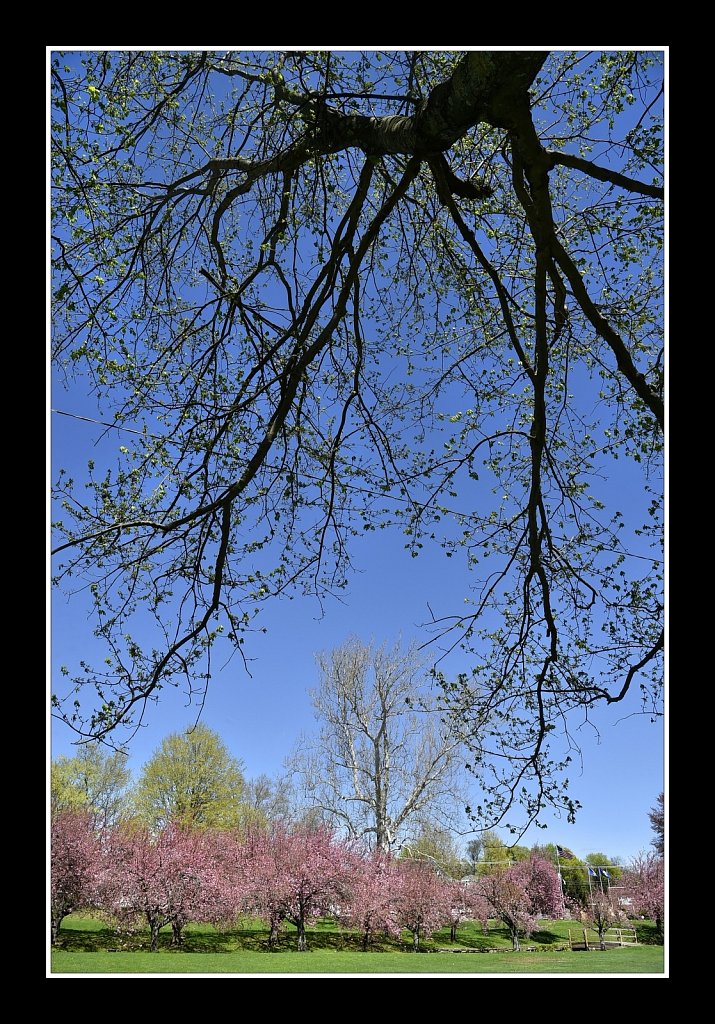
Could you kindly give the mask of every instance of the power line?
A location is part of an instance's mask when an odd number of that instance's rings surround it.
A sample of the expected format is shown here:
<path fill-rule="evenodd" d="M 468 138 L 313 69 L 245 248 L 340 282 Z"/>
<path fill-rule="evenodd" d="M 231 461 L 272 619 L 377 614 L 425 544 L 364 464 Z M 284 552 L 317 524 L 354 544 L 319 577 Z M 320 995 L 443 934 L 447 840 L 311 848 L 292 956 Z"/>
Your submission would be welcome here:
<path fill-rule="evenodd" d="M 50 412 L 60 415 L 97 425 L 110 429 L 122 430 L 145 438 L 149 438 L 168 443 L 176 443 L 164 437 L 125 426 L 121 424 L 107 422 L 94 418 L 61 410 L 55 408 L 51 408 Z"/>

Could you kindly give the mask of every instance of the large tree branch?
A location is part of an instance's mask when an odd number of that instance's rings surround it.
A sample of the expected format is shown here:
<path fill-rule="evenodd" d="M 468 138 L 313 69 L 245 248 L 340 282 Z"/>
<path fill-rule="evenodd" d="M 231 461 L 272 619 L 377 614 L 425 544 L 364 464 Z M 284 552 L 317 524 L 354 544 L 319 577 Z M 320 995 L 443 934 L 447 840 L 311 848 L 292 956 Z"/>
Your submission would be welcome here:
<path fill-rule="evenodd" d="M 664 630 L 661 630 L 660 634 L 656 642 L 646 654 L 635 664 L 630 666 L 622 687 L 619 693 L 614 696 L 609 694 L 605 691 L 599 691 L 599 696 L 603 697 L 609 704 L 619 702 L 624 699 L 630 688 L 634 676 L 638 673 L 652 661 L 657 657 L 658 653 L 664 649 Z"/>
<path fill-rule="evenodd" d="M 636 367 L 628 347 L 615 329 L 601 314 L 589 295 L 582 277 L 573 261 L 561 244 L 554 238 L 552 249 L 556 261 L 568 280 L 575 298 L 598 334 L 606 341 L 615 356 L 618 369 L 628 381 L 634 390 L 654 415 L 661 429 L 664 429 L 664 401 L 650 386 L 645 377 Z"/>
<path fill-rule="evenodd" d="M 653 414 L 662 430 L 664 426 L 664 402 L 635 365 L 631 352 L 617 331 L 601 314 L 589 294 L 582 276 L 573 260 L 556 236 L 550 208 L 547 173 L 552 165 L 550 155 L 541 145 L 527 105 L 523 101 L 514 105 L 511 124 L 512 142 L 515 160 L 522 161 L 525 173 L 533 193 L 531 197 L 522 191 L 520 199 L 530 219 L 533 233 L 544 233 L 541 241 L 535 236 L 536 246 L 543 245 L 550 254 L 569 282 L 574 297 L 598 334 L 605 340 L 615 356 L 618 368 L 636 393 Z M 540 209 L 537 226 L 530 211 L 533 202 L 534 209 Z"/>
<path fill-rule="evenodd" d="M 597 180 L 611 183 L 632 192 L 660 200 L 664 198 L 664 188 L 640 182 L 614 170 L 602 167 L 583 158 L 573 155 L 550 150 L 546 150 L 547 155 L 550 159 L 551 167 L 558 165 L 580 170 Z"/>
<path fill-rule="evenodd" d="M 372 174 L 372 162 L 367 160 L 361 176 L 361 184 L 351 205 L 351 214 L 345 218 L 346 235 L 335 240 L 333 258 L 337 266 L 347 254 L 349 258 L 344 281 L 336 299 L 333 314 L 314 340 L 308 340 L 323 300 L 320 296 L 317 305 L 310 310 L 297 336 L 281 380 L 280 398 L 261 439 L 239 478 L 215 501 L 199 507 L 179 520 L 160 528 L 163 533 L 199 519 L 206 521 L 218 513 L 221 519 L 221 538 L 215 563 L 211 599 L 197 625 L 175 640 L 157 662 L 144 683 L 130 686 L 130 695 L 121 706 L 102 710 L 92 723 L 92 734 L 101 738 L 122 722 L 127 722 L 132 709 L 137 705 L 144 706 L 158 687 L 171 662 L 186 645 L 196 640 L 207 627 L 212 615 L 218 610 L 230 534 L 231 506 L 235 499 L 245 491 L 264 463 L 292 408 L 299 384 L 306 369 L 332 339 L 338 324 L 343 318 L 349 296 L 355 287 L 359 271 L 366 254 L 374 243 L 383 225 L 419 171 L 420 161 L 414 158 L 408 164 L 401 180 L 369 224 L 355 249 L 352 244 L 358 229 L 359 218 Z M 83 544 L 83 538 L 77 538 L 75 544 Z"/>
<path fill-rule="evenodd" d="M 247 177 L 225 196 L 216 215 L 217 220 L 235 198 L 246 193 L 257 179 L 273 173 L 292 173 L 308 159 L 350 149 L 357 149 L 372 156 L 391 155 L 425 156 L 445 151 L 481 120 L 500 128 L 510 123 L 513 104 L 524 97 L 548 55 L 548 51 L 526 52 L 472 52 L 465 54 L 450 78 L 436 86 L 415 114 L 375 116 L 342 113 L 325 102 L 322 96 L 311 94 L 304 95 L 304 107 L 308 126 L 304 135 L 283 151 L 263 160 L 254 161 L 238 156 L 213 159 L 169 185 L 169 193 L 176 193 L 191 181 L 202 176 L 216 177 L 230 171 L 243 172 Z M 299 95 L 291 90 L 289 100 L 293 104 L 299 103 Z M 277 97 L 286 88 L 276 82 Z"/>

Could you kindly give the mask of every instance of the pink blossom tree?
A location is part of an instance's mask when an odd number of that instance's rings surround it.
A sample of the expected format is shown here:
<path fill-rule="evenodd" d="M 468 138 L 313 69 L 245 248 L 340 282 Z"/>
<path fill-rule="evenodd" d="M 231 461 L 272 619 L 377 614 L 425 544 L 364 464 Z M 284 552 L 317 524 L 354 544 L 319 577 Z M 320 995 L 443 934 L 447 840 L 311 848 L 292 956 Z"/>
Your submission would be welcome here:
<path fill-rule="evenodd" d="M 414 951 L 418 950 L 420 938 L 431 935 L 437 930 L 450 922 L 452 895 L 449 885 L 439 878 L 431 866 L 422 862 L 403 861 L 401 865 L 402 878 L 398 920 L 402 928 L 406 929 L 412 933 Z"/>
<path fill-rule="evenodd" d="M 157 841 L 160 845 L 172 934 L 172 945 L 182 945 L 182 929 L 190 921 L 220 923 L 234 918 L 238 898 L 235 876 L 228 872 L 226 860 L 221 856 L 224 833 L 207 830 L 189 829 L 173 824 L 162 831 Z"/>
<path fill-rule="evenodd" d="M 243 898 L 243 909 L 267 920 L 269 927 L 268 945 L 272 949 L 277 942 L 280 929 L 285 918 L 288 899 L 288 890 L 284 867 L 288 860 L 289 833 L 280 825 L 262 830 L 252 830 L 242 838 L 235 851 L 236 857 L 234 866 Z"/>
<path fill-rule="evenodd" d="M 457 929 L 462 922 L 472 920 L 478 921 L 486 933 L 488 927 L 489 905 L 479 890 L 477 883 L 470 881 L 452 880 L 446 883 L 451 894 L 450 915 L 450 940 L 454 942 L 457 938 Z"/>
<path fill-rule="evenodd" d="M 622 881 L 625 896 L 631 900 L 632 907 L 635 912 L 641 913 L 655 921 L 658 932 L 662 935 L 664 926 L 664 907 L 665 893 L 664 860 L 655 853 L 639 853 L 624 871 Z"/>
<path fill-rule="evenodd" d="M 348 901 L 341 907 L 339 916 L 342 923 L 360 932 L 363 950 L 367 951 L 375 934 L 381 932 L 399 938 L 402 930 L 400 920 L 400 904 L 402 897 L 404 875 L 398 862 L 390 855 L 378 850 L 366 856 L 353 858 Z"/>
<path fill-rule="evenodd" d="M 531 903 L 523 884 L 512 876 L 509 868 L 500 872 L 483 877 L 480 884 L 484 896 L 490 905 L 493 915 L 503 923 L 508 930 L 514 951 L 520 950 L 520 936 L 528 937 L 537 925 L 537 919 L 531 909 Z"/>
<path fill-rule="evenodd" d="M 529 898 L 532 913 L 537 916 L 549 918 L 560 917 L 564 911 L 564 902 L 561 884 L 556 868 L 550 861 L 538 856 L 533 856 L 514 865 L 509 869 L 513 878 L 523 886 Z"/>
<path fill-rule="evenodd" d="M 278 929 L 284 920 L 296 926 L 299 952 L 307 949 L 306 926 L 319 917 L 339 912 L 347 897 L 353 855 L 349 847 L 323 828 L 301 828 L 291 831 L 278 826 L 262 834 L 254 836 L 247 851 L 246 875 L 247 879 L 247 896 L 257 912 L 268 918 L 270 929 L 269 944 L 275 943 Z"/>
<path fill-rule="evenodd" d="M 223 914 L 223 878 L 216 870 L 209 834 L 188 830 L 171 823 L 155 836 L 144 828 L 120 827 L 111 834 L 104 853 L 104 867 L 102 879 L 103 908 L 124 922 L 143 917 L 149 925 L 152 951 L 157 950 L 160 929 L 169 923 L 172 927 L 172 943 L 179 945 L 182 940 L 182 929 L 189 920 L 211 920 Z"/>
<path fill-rule="evenodd" d="M 93 901 L 95 894 L 99 862 L 99 850 L 97 837 L 92 828 L 92 818 L 90 814 L 76 811 L 65 811 L 54 815 L 51 824 L 51 939 L 54 945 L 57 941 L 62 920 L 71 912 Z"/>
<path fill-rule="evenodd" d="M 208 860 L 203 876 L 204 882 L 201 911 L 201 920 L 210 922 L 220 927 L 235 923 L 242 914 L 253 910 L 250 900 L 251 879 L 248 849 L 250 845 L 251 831 L 221 830 L 209 830 L 203 834 L 208 851 Z"/>
<path fill-rule="evenodd" d="M 542 858 L 532 857 L 527 861 L 521 862 L 501 871 L 483 878 L 481 884 L 482 893 L 490 905 L 494 914 L 507 928 L 515 951 L 520 950 L 520 936 L 527 937 L 536 929 L 539 917 L 559 916 L 563 911 L 563 898 L 558 874 L 552 864 Z"/>
<path fill-rule="evenodd" d="M 587 909 L 582 912 L 582 919 L 588 922 L 598 934 L 601 949 L 606 950 L 606 933 L 608 929 L 624 921 L 626 916 L 618 904 L 616 896 L 612 891 L 604 892 L 596 890 L 591 895 Z"/>

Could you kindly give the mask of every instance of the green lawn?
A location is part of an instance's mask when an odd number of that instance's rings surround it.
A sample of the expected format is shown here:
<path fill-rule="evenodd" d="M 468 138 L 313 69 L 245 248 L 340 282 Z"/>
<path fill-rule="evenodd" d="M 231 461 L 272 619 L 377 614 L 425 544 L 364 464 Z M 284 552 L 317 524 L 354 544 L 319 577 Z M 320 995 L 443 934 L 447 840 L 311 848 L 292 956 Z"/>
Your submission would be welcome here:
<path fill-rule="evenodd" d="M 472 953 L 453 954 L 388 952 L 367 953 L 320 950 L 306 953 L 284 952 L 273 954 L 246 951 L 226 954 L 175 953 L 163 952 L 100 953 L 52 952 L 52 973 L 90 974 L 249 974 L 519 974 L 539 973 L 558 974 L 663 974 L 663 947 L 640 946 L 599 952 L 581 953 L 572 952 Z"/>
<path fill-rule="evenodd" d="M 295 952 L 293 929 L 285 930 L 278 952 L 270 953 L 265 950 L 266 929 L 260 922 L 247 921 L 242 928 L 223 932 L 206 925 L 187 926 L 183 950 L 169 949 L 170 933 L 161 935 L 162 947 L 157 953 L 147 952 L 148 934 L 122 938 L 100 921 L 72 915 L 62 925 L 60 948 L 52 951 L 52 974 L 393 974 L 651 974 L 663 974 L 663 947 L 653 943 L 653 926 L 639 921 L 639 938 L 646 944 L 604 951 L 572 952 L 566 949 L 569 927 L 575 935 L 580 928 L 575 922 L 545 921 L 528 942 L 535 949 L 513 954 L 506 931 L 494 923 L 486 937 L 478 926 L 469 922 L 459 929 L 457 943 L 450 944 L 448 931 L 438 932 L 421 953 L 411 953 L 408 942 L 385 942 L 380 950 L 362 953 L 353 934 L 340 931 L 332 921 L 320 921 L 308 933 L 309 951 L 304 953 Z M 487 953 L 447 953 L 434 950 L 465 947 L 500 950 Z"/>

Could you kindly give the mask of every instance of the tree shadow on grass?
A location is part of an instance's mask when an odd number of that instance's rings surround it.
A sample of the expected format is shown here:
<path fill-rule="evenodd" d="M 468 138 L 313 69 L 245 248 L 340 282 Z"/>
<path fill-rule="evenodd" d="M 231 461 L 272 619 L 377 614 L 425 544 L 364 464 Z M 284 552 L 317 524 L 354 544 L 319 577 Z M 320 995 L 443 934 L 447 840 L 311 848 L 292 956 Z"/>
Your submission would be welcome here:
<path fill-rule="evenodd" d="M 111 947 L 118 948 L 118 938 L 116 933 L 113 929 L 106 927 L 91 930 L 87 930 L 63 923 L 60 931 L 56 948 L 74 952 L 97 952 L 104 951 Z"/>
<path fill-rule="evenodd" d="M 184 928 L 181 947 L 172 946 L 172 934 L 170 926 L 163 928 L 159 935 L 159 950 L 163 952 L 182 953 L 231 953 L 243 951 L 266 952 L 284 952 L 297 950 L 297 929 L 288 923 L 282 929 L 273 948 L 268 945 L 269 930 L 257 924 L 227 929 L 216 929 L 210 926 L 189 924 Z M 151 943 L 148 929 L 126 932 L 120 932 L 108 925 L 96 923 L 89 929 L 85 919 L 74 921 L 70 918 L 63 922 L 56 948 L 73 952 L 115 952 L 147 951 Z M 359 951 L 362 947 L 360 935 L 336 929 L 334 922 L 319 921 L 305 932 L 309 950 Z M 393 950 L 401 948 L 394 940 L 377 936 L 370 946 L 370 951 Z"/>
<path fill-rule="evenodd" d="M 532 933 L 528 941 L 529 944 L 552 946 L 556 945 L 563 946 L 565 940 L 563 936 L 549 930 L 541 929 Z"/>
<path fill-rule="evenodd" d="M 432 938 L 421 943 L 427 951 L 431 948 L 464 948 L 480 950 L 490 950 L 496 948 L 503 948 L 505 952 L 511 949 L 511 940 L 505 927 L 492 921 L 486 933 L 479 923 L 466 921 L 461 924 L 456 932 L 456 937 L 453 942 L 450 937 L 450 931 L 447 927 L 437 931 Z"/>

